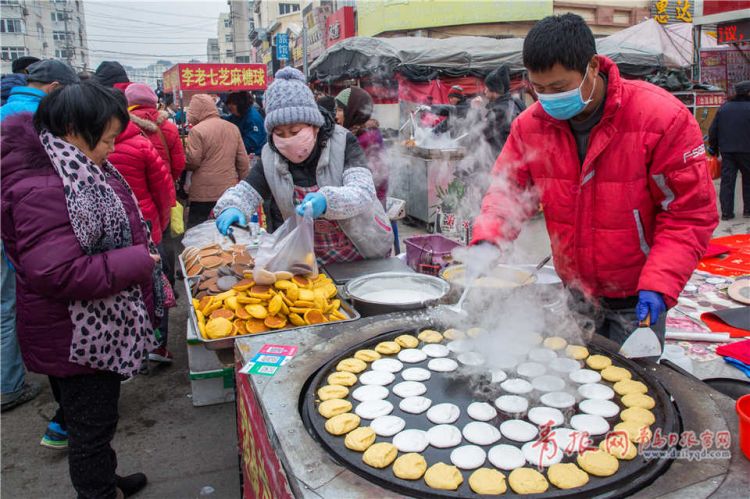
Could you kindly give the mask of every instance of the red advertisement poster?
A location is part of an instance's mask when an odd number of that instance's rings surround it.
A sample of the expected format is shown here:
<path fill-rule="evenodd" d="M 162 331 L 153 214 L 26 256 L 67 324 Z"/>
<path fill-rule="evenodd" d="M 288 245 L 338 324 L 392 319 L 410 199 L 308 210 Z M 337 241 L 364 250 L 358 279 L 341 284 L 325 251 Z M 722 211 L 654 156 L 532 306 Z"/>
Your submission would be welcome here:
<path fill-rule="evenodd" d="M 219 63 L 207 64 L 179 64 L 164 73 L 164 83 L 165 91 L 172 92 L 176 90 L 189 91 L 212 92 L 217 93 L 244 90 L 264 90 L 267 86 L 268 82 L 266 66 L 262 64 L 223 64 Z"/>
<path fill-rule="evenodd" d="M 271 444 L 266 429 L 266 425 L 261 411 L 249 382 L 248 375 L 238 373 L 242 366 L 241 362 L 236 364 L 236 388 L 238 440 L 241 457 L 241 463 L 243 479 L 243 499 L 293 499 L 286 476 Z"/>

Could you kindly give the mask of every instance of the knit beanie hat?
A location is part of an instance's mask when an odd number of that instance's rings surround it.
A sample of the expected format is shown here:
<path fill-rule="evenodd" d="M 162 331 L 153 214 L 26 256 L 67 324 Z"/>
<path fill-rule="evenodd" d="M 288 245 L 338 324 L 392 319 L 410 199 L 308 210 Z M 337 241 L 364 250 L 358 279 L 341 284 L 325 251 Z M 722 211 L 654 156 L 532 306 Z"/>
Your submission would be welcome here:
<path fill-rule="evenodd" d="M 104 61 L 98 66 L 94 77 L 97 82 L 106 87 L 112 87 L 117 83 L 126 83 L 130 81 L 124 68 L 118 61 Z"/>
<path fill-rule="evenodd" d="M 277 72 L 274 80 L 265 92 L 264 107 L 266 112 L 265 129 L 270 135 L 276 126 L 298 123 L 304 123 L 321 128 L 325 121 L 319 109 L 312 92 L 308 87 L 304 75 L 300 71 L 292 67 L 285 67 Z"/>
<path fill-rule="evenodd" d="M 459 85 L 455 85 L 450 88 L 448 95 L 448 97 L 454 97 L 463 98 L 464 96 L 464 88 Z"/>
<path fill-rule="evenodd" d="M 31 56 L 24 56 L 13 60 L 12 65 L 12 73 L 24 73 L 30 65 L 40 61 L 41 59 Z"/>
<path fill-rule="evenodd" d="M 144 106 L 155 107 L 158 101 L 156 94 L 148 85 L 141 83 L 131 83 L 124 92 L 129 106 Z"/>
<path fill-rule="evenodd" d="M 485 84 L 488 89 L 499 94 L 503 94 L 509 91 L 510 87 L 510 74 L 507 65 L 503 65 L 489 73 L 485 79 Z"/>
<path fill-rule="evenodd" d="M 370 95 L 364 90 L 358 87 L 349 87 L 338 94 L 335 99 L 338 106 L 343 108 L 344 112 L 344 127 L 351 130 L 353 126 L 364 125 L 371 117 L 373 110 L 373 101 Z"/>

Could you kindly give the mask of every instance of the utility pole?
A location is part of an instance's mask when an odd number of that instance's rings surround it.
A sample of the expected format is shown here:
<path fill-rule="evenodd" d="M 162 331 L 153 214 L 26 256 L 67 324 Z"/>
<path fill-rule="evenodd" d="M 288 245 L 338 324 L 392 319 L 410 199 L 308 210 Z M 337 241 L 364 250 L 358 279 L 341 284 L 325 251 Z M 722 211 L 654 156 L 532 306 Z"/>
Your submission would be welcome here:
<path fill-rule="evenodd" d="M 69 30 L 68 29 L 68 21 L 73 19 L 70 17 L 71 12 L 67 8 L 68 5 L 66 1 L 65 6 L 63 11 L 64 15 L 64 35 L 65 43 L 64 47 L 65 54 L 65 58 L 68 64 L 72 67 L 72 42 Z"/>
<path fill-rule="evenodd" d="M 302 38 L 303 44 L 303 73 L 307 81 L 309 77 L 308 56 L 308 34 L 306 22 L 303 16 Z"/>

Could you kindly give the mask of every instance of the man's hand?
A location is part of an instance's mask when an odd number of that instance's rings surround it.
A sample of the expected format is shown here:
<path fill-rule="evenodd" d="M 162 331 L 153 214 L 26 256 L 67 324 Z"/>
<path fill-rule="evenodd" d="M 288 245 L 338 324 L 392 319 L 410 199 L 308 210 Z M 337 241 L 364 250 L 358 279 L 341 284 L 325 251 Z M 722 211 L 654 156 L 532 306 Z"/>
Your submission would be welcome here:
<path fill-rule="evenodd" d="M 477 96 L 470 101 L 470 106 L 475 109 L 480 109 L 484 107 L 485 105 L 485 101 L 482 96 Z"/>
<path fill-rule="evenodd" d="M 499 263 L 504 253 L 496 246 L 488 242 L 482 242 L 471 246 L 455 248 L 452 253 L 454 259 L 461 262 L 465 265 L 465 276 L 468 283 L 480 276 L 489 274 L 492 269 Z"/>
<path fill-rule="evenodd" d="M 639 300 L 636 307 L 636 316 L 639 321 L 644 321 L 650 313 L 650 323 L 653 324 L 657 323 L 662 314 L 666 312 L 666 306 L 663 298 L 661 294 L 653 291 L 644 290 L 638 292 Z"/>

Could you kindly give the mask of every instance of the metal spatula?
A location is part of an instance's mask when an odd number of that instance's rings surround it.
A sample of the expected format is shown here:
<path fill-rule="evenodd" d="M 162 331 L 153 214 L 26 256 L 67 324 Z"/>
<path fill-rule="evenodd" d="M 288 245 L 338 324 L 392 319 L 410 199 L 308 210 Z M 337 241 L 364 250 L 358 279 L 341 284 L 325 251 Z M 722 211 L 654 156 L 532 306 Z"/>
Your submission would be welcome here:
<path fill-rule="evenodd" d="M 618 352 L 628 358 L 659 357 L 662 353 L 662 347 L 655 332 L 651 329 L 650 314 L 644 320 L 639 322 L 639 327 L 633 331 L 623 344 Z"/>

